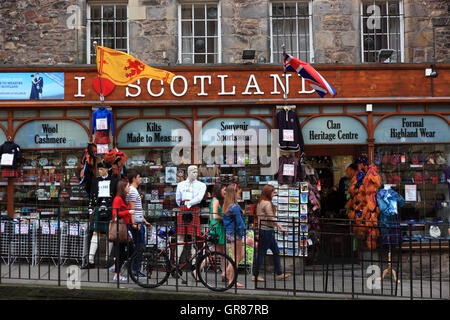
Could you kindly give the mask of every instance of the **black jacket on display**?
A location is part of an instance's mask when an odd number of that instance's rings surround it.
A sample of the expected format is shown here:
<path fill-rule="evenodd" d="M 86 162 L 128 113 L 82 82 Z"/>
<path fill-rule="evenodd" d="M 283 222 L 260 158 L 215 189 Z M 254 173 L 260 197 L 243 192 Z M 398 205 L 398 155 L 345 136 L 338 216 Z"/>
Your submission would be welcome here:
<path fill-rule="evenodd" d="M 291 110 L 280 109 L 280 111 L 276 114 L 275 123 L 275 128 L 279 130 L 279 146 L 280 150 L 285 151 L 295 152 L 304 147 L 304 142 L 298 117 L 295 111 Z M 285 140 L 286 136 L 283 130 L 293 130 L 293 135 L 292 139 Z"/>
<path fill-rule="evenodd" d="M 298 175 L 299 175 L 299 170 L 298 170 L 300 163 L 299 159 L 292 155 L 288 156 L 284 155 L 279 158 L 279 169 L 277 175 L 277 180 L 280 185 L 285 184 L 291 185 L 296 183 Z M 284 165 L 293 165 L 293 175 L 284 175 L 285 169 Z"/>
<path fill-rule="evenodd" d="M 22 162 L 22 152 L 20 146 L 11 141 L 7 141 L 2 145 L 0 147 L 0 159 L 3 154 L 14 154 L 13 165 L 11 166 L 6 166 L 4 167 L 8 167 L 17 168 Z"/>

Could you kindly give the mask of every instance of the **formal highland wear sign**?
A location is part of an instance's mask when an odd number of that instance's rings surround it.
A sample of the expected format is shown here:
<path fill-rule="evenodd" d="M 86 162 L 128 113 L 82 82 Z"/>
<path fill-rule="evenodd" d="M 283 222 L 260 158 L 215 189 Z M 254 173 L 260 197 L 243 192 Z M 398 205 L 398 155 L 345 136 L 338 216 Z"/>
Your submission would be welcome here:
<path fill-rule="evenodd" d="M 362 143 L 367 143 L 367 132 L 362 123 L 353 117 L 339 116 L 332 116 L 330 117 L 317 117 L 312 119 L 305 124 L 302 129 L 305 144 L 339 144 Z"/>
<path fill-rule="evenodd" d="M 64 99 L 64 73 L 45 73 L 47 72 L 40 73 L 37 72 L 33 73 L 0 73 L 0 100 L 26 100 L 49 99 Z"/>
<path fill-rule="evenodd" d="M 375 130 L 374 135 L 375 141 L 381 143 L 418 143 L 422 142 L 433 143 L 443 143 L 448 142 L 448 138 L 450 135 L 450 128 L 447 121 L 439 117 L 431 115 L 413 116 L 404 116 L 397 115 L 388 117 L 380 121 Z"/>

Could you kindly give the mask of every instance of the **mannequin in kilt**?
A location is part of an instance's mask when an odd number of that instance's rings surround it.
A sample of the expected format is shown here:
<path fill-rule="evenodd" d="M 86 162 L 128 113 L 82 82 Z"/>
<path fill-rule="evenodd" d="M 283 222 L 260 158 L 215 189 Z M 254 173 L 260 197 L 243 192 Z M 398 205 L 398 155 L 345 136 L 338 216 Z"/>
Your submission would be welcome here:
<path fill-rule="evenodd" d="M 206 184 L 203 183 L 197 180 L 198 174 L 198 168 L 194 165 L 188 166 L 188 176 L 187 180 L 181 182 L 177 185 L 176 196 L 176 201 L 180 208 L 180 212 L 177 218 L 177 242 L 183 242 L 191 240 L 194 240 L 201 235 L 199 207 L 200 202 L 202 201 L 206 191 Z M 180 259 L 181 255 L 185 248 L 177 248 L 178 260 Z M 191 248 L 191 252 L 195 249 Z"/>

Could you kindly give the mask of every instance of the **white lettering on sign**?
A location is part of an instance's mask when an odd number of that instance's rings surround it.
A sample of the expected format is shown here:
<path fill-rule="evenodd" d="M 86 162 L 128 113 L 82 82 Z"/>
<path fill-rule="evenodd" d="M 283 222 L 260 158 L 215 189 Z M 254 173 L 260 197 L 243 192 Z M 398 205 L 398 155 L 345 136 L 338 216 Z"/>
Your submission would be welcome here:
<path fill-rule="evenodd" d="M 208 84 L 211 85 L 211 76 L 194 76 L 194 85 L 198 84 L 197 83 L 197 79 L 199 79 L 201 80 L 200 83 L 201 92 L 196 95 L 200 96 L 208 96 L 208 95 L 204 90 L 204 80 L 207 79 L 208 79 Z"/>
<path fill-rule="evenodd" d="M 177 76 L 174 76 L 172 81 L 170 84 L 171 91 L 174 96 L 180 97 L 185 95 L 188 89 L 188 85 L 187 80 L 184 76 L 179 75 L 175 75 Z M 182 92 L 183 93 L 179 93 L 175 92 L 174 87 L 175 81 L 178 79 L 182 79 L 182 80 L 184 84 L 184 88 Z"/>
<path fill-rule="evenodd" d="M 140 83 L 140 79 L 137 80 L 137 85 L 133 84 L 129 84 L 126 88 L 126 92 L 125 96 L 128 97 L 138 97 L 141 93 Z M 133 94 L 129 92 L 129 88 L 133 88 L 137 90 L 138 91 L 134 94 Z"/>
<path fill-rule="evenodd" d="M 85 97 L 84 93 L 83 95 L 82 92 L 81 81 L 86 79 L 84 78 L 86 77 L 74 77 L 75 80 L 77 80 L 77 94 L 74 95 L 74 97 Z"/>
<path fill-rule="evenodd" d="M 227 76 L 229 75 L 218 75 L 217 78 L 218 76 L 221 80 L 221 91 L 217 94 L 220 95 L 235 95 L 235 86 L 232 86 L 232 91 L 230 92 L 225 92 L 225 78 L 229 77 Z"/>
<path fill-rule="evenodd" d="M 160 81 L 161 89 L 159 93 L 153 93 L 153 91 L 151 89 L 151 84 L 153 79 L 148 79 L 147 86 L 147 90 L 149 94 L 153 97 L 161 97 L 159 96 L 163 95 L 164 91 L 163 85 L 163 81 Z"/>
<path fill-rule="evenodd" d="M 252 94 L 256 95 L 260 95 L 265 94 L 259 88 L 259 87 L 254 74 L 251 74 L 247 83 L 247 85 L 245 91 L 241 94 L 244 95 L 250 95 L 253 93 L 249 92 L 250 89 L 254 89 L 257 91 Z"/>
<path fill-rule="evenodd" d="M 208 96 L 214 93 L 207 89 L 212 85 L 214 81 L 220 81 L 220 89 L 216 94 L 220 96 L 233 96 L 237 94 L 237 86 L 232 84 L 234 79 L 226 80 L 231 76 L 227 74 L 219 74 L 214 78 L 210 75 L 192 75 L 193 85 L 200 88 L 196 96 Z M 291 74 L 282 75 L 278 74 L 269 74 L 269 77 L 273 79 L 273 85 L 271 95 L 289 94 L 290 80 Z M 182 75 L 176 75 L 170 85 L 170 91 L 173 96 L 178 97 L 183 97 L 189 88 L 188 79 Z M 241 94 L 245 96 L 254 95 L 264 95 L 265 93 L 261 90 L 258 82 L 262 80 L 254 74 L 250 74 L 245 85 L 245 88 L 241 88 Z M 142 91 L 140 78 L 135 83 L 125 86 L 125 97 L 135 98 L 141 96 Z M 147 91 L 150 96 L 155 97 L 161 97 L 165 92 L 163 81 L 159 81 L 161 86 L 160 89 L 155 88 L 151 89 L 152 79 L 148 79 L 147 84 Z M 77 81 L 77 90 L 73 97 L 80 98 L 86 97 L 82 89 L 83 81 L 86 77 L 74 76 L 74 80 Z M 306 90 L 306 83 L 304 79 L 297 75 L 301 80 L 301 89 L 297 92 L 300 94 L 309 94 L 314 93 L 314 89 Z M 183 84 L 178 88 L 179 80 L 175 87 L 175 81 L 181 79 Z M 239 81 L 238 83 L 243 86 L 245 82 Z M 286 79 L 282 79 L 285 75 Z"/>
<path fill-rule="evenodd" d="M 273 86 L 273 90 L 271 93 L 272 95 L 277 94 L 281 94 L 280 90 L 279 92 L 278 89 L 278 85 L 276 84 L 279 84 L 284 93 L 286 90 L 286 95 L 290 94 L 289 93 L 289 79 L 291 76 L 291 74 L 283 74 L 283 75 L 286 79 L 285 78 L 286 83 L 287 91 L 279 75 L 277 74 L 270 74 L 270 78 L 271 76 L 274 80 Z"/>

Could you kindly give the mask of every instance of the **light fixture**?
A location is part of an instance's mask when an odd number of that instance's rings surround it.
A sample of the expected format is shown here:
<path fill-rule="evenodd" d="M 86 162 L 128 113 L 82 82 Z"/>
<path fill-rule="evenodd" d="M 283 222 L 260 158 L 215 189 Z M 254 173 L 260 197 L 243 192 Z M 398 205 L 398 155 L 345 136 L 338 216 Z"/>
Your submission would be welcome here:
<path fill-rule="evenodd" d="M 394 51 L 393 49 L 380 49 L 378 52 L 378 62 L 385 62 L 385 60 L 389 59 L 392 55 Z"/>
<path fill-rule="evenodd" d="M 425 76 L 428 77 L 432 78 L 436 78 L 438 75 L 437 71 L 433 70 L 434 68 L 434 66 L 430 67 L 432 68 L 426 68 L 425 71 Z"/>
<path fill-rule="evenodd" d="M 255 59 L 255 50 L 253 49 L 244 49 L 243 52 L 242 59 L 245 60 L 251 60 Z"/>

